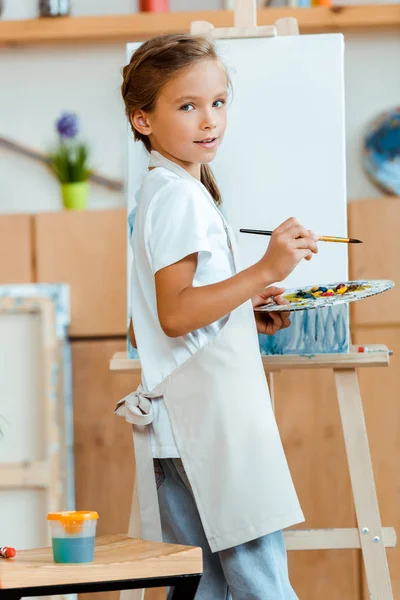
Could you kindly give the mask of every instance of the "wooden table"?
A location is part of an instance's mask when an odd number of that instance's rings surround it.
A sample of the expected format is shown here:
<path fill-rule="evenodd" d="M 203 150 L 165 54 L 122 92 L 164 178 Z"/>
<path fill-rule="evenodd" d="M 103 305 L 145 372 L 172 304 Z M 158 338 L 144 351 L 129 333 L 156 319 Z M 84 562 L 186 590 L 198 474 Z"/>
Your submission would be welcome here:
<path fill-rule="evenodd" d="M 54 564 L 51 547 L 18 551 L 15 559 L 0 559 L 0 600 L 18 600 L 22 597 L 80 593 L 175 586 L 173 600 L 194 600 L 202 572 L 202 548 L 147 541 L 131 538 L 124 535 L 96 537 L 95 559 L 92 563 L 72 564 Z"/>

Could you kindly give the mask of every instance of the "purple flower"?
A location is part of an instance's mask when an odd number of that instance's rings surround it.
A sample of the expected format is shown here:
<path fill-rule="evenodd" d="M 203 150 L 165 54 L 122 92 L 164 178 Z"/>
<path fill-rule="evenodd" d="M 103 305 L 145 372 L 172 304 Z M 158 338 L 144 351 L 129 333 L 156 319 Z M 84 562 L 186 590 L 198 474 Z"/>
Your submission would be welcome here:
<path fill-rule="evenodd" d="M 79 130 L 78 125 L 78 118 L 76 114 L 72 113 L 65 112 L 61 116 L 56 122 L 56 127 L 59 134 L 62 138 L 73 138 L 77 135 Z"/>

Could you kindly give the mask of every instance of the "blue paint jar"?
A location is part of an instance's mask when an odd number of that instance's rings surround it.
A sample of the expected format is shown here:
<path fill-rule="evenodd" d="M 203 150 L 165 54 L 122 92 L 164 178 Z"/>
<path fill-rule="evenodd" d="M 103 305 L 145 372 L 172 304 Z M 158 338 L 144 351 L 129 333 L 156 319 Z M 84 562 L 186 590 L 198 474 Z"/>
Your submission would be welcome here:
<path fill-rule="evenodd" d="M 53 556 L 55 563 L 85 563 L 94 561 L 95 538 L 98 513 L 94 511 L 62 511 L 64 512 L 49 513 L 47 518 L 50 525 L 52 541 Z"/>

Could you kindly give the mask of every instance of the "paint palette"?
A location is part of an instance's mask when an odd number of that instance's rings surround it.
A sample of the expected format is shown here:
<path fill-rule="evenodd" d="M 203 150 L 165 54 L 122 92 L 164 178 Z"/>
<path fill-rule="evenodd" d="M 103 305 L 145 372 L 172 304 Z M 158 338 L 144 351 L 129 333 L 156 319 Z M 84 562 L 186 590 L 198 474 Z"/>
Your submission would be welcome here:
<path fill-rule="evenodd" d="M 353 281 L 324 284 L 319 284 L 312 287 L 308 286 L 300 288 L 287 289 L 283 295 L 284 298 L 290 302 L 286 305 L 278 305 L 273 300 L 265 305 L 259 306 L 254 309 L 255 311 L 270 312 L 295 311 L 318 308 L 328 306 L 347 303 L 376 295 L 389 290 L 394 286 L 394 282 L 389 280 L 362 280 L 358 281 Z"/>

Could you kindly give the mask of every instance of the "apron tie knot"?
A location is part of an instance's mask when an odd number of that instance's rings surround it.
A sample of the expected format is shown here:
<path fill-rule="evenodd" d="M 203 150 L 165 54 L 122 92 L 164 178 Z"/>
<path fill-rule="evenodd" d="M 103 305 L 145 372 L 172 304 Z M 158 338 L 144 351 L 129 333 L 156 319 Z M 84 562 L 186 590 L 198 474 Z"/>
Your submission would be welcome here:
<path fill-rule="evenodd" d="M 157 389 L 150 392 L 145 392 L 141 384 L 140 384 L 136 391 L 129 394 L 118 402 L 114 411 L 117 415 L 125 418 L 127 422 L 136 425 L 148 425 L 154 420 L 154 413 L 151 400 L 161 398 L 163 394 Z"/>

